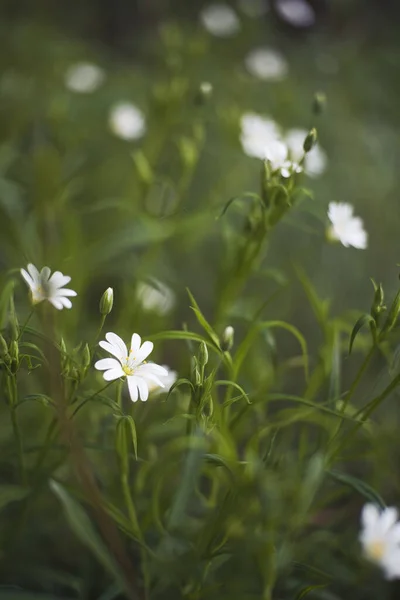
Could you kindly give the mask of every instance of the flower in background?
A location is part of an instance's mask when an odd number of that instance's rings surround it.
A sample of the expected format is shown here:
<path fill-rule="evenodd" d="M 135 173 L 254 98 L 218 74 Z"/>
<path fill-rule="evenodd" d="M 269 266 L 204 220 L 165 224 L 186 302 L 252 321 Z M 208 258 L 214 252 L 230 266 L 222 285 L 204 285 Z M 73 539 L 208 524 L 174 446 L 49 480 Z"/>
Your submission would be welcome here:
<path fill-rule="evenodd" d="M 143 402 L 147 400 L 149 395 L 150 387 L 158 386 L 162 388 L 165 387 L 164 383 L 158 378 L 162 377 L 166 378 L 169 374 L 167 370 L 163 367 L 154 363 L 149 363 L 145 361 L 153 349 L 153 343 L 149 341 L 141 342 L 141 337 L 136 333 L 132 334 L 130 351 L 128 352 L 127 347 L 123 340 L 116 334 L 111 332 L 106 334 L 106 341 L 99 342 L 100 346 L 115 357 L 102 359 L 95 363 L 95 368 L 104 372 L 102 377 L 107 381 L 112 381 L 123 377 L 127 378 L 129 393 L 132 401 L 135 402 L 140 398 Z"/>
<path fill-rule="evenodd" d="M 28 264 L 27 271 L 23 269 L 20 270 L 22 276 L 28 285 L 30 289 L 33 304 L 37 304 L 47 299 L 56 309 L 71 308 L 72 304 L 68 297 L 72 297 L 78 295 L 75 291 L 62 287 L 71 281 L 71 277 L 63 275 L 60 271 L 55 271 L 52 276 L 50 268 L 46 266 L 39 272 L 37 268 L 32 264 Z"/>
<path fill-rule="evenodd" d="M 304 162 L 304 169 L 307 175 L 314 177 L 318 177 L 325 171 L 327 164 L 327 158 L 325 153 L 317 142 L 310 152 L 307 153 Z M 309 132 L 301 129 L 290 129 L 287 133 L 284 139 L 288 147 L 292 160 L 298 163 L 300 162 L 304 155 L 304 142 Z"/>
<path fill-rule="evenodd" d="M 364 228 L 363 222 L 361 218 L 353 216 L 353 207 L 347 203 L 340 203 L 330 202 L 328 210 L 328 217 L 331 222 L 331 225 L 328 231 L 328 238 L 338 240 L 346 247 L 352 246 L 358 249 L 366 249 L 368 236 Z"/>
<path fill-rule="evenodd" d="M 316 19 L 315 13 L 311 5 L 304 0 L 277 0 L 275 7 L 278 14 L 282 19 L 292 26 L 301 28 L 304 27 L 310 27 L 315 23 Z"/>
<path fill-rule="evenodd" d="M 394 508 L 388 507 L 380 511 L 375 505 L 371 503 L 364 505 L 361 516 L 361 521 L 362 529 L 360 535 L 360 541 L 362 545 L 364 553 L 367 559 L 381 567 L 384 572 L 387 579 L 391 579 L 400 578 L 400 523 L 398 520 L 398 511 Z"/>
<path fill-rule="evenodd" d="M 240 9 L 245 15 L 249 17 L 254 18 L 260 17 L 267 13 L 269 9 L 269 4 L 268 0 L 238 0 L 238 5 Z"/>
<path fill-rule="evenodd" d="M 243 150 L 248 156 L 258 158 L 262 160 L 266 159 L 266 149 L 271 142 L 281 141 L 281 136 L 279 128 L 275 122 L 269 118 L 263 117 L 254 113 L 245 113 L 241 119 L 241 142 Z"/>
<path fill-rule="evenodd" d="M 229 6 L 223 3 L 216 3 L 208 6 L 203 9 L 200 14 L 200 19 L 205 29 L 212 35 L 223 38 L 230 37 L 238 32 L 241 26 L 240 21 L 235 11 Z"/>
<path fill-rule="evenodd" d="M 77 63 L 69 67 L 66 72 L 64 80 L 67 88 L 72 91 L 78 93 L 91 93 L 98 89 L 105 79 L 105 73 L 101 68 L 93 64 L 81 62 L 83 63 Z"/>
<path fill-rule="evenodd" d="M 167 372 L 167 376 L 160 376 L 160 380 L 164 385 L 163 389 L 156 385 L 153 381 L 148 381 L 149 393 L 153 395 L 157 395 L 163 393 L 169 392 L 172 386 L 177 380 L 177 372 L 170 369 L 167 365 L 163 365 L 163 367 Z"/>
<path fill-rule="evenodd" d="M 245 64 L 248 71 L 254 76 L 262 80 L 269 81 L 281 81 L 288 75 L 288 63 L 281 53 L 273 49 L 267 48 L 259 48 L 250 52 L 245 59 Z"/>
<path fill-rule="evenodd" d="M 162 316 L 167 314 L 171 311 L 175 304 L 175 295 L 171 289 L 160 281 L 154 279 L 150 282 L 139 282 L 137 287 L 136 294 L 143 308 L 148 311 L 152 311 Z"/>
<path fill-rule="evenodd" d="M 136 106 L 130 103 L 124 102 L 113 106 L 110 112 L 109 121 L 110 128 L 115 135 L 123 139 L 128 140 L 138 139 L 142 137 L 146 130 L 146 124 L 144 115 Z"/>

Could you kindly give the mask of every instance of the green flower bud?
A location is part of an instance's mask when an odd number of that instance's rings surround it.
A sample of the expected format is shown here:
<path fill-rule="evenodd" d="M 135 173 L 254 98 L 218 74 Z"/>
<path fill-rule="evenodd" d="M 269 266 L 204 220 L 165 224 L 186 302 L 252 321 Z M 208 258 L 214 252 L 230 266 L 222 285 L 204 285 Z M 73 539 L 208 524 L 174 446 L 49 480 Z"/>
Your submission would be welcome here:
<path fill-rule="evenodd" d="M 382 329 L 381 334 L 385 334 L 391 331 L 395 325 L 400 311 L 400 290 L 396 296 L 391 306 L 387 317 Z"/>
<path fill-rule="evenodd" d="M 200 343 L 200 344 L 198 356 L 198 361 L 200 368 L 204 368 L 208 362 L 208 351 L 207 346 L 204 341 Z"/>
<path fill-rule="evenodd" d="M 312 107 L 313 113 L 316 115 L 322 114 L 324 111 L 326 107 L 326 95 L 322 92 L 317 92 L 314 96 Z"/>
<path fill-rule="evenodd" d="M 108 288 L 103 294 L 100 301 L 99 307 L 101 315 L 105 316 L 109 314 L 111 312 L 113 305 L 113 290 L 112 288 Z"/>
<path fill-rule="evenodd" d="M 374 293 L 374 297 L 370 312 L 375 321 L 378 322 L 381 313 L 386 310 L 386 306 L 383 304 L 384 300 L 384 292 L 381 284 L 378 285 L 372 280 L 375 292 Z"/>
<path fill-rule="evenodd" d="M 132 154 L 132 158 L 139 178 L 144 184 L 149 185 L 154 181 L 154 175 L 152 169 L 146 157 L 142 151 L 138 150 Z"/>
<path fill-rule="evenodd" d="M 3 336 L 0 333 L 0 356 L 6 363 L 10 362 L 11 358 L 9 352 L 8 346 Z"/>
<path fill-rule="evenodd" d="M 13 340 L 10 345 L 10 354 L 12 361 L 13 361 L 17 364 L 18 364 L 19 358 L 19 347 L 17 341 Z"/>
<path fill-rule="evenodd" d="M 230 351 L 233 345 L 234 341 L 234 328 L 231 326 L 227 326 L 224 331 L 222 336 L 221 343 L 221 349 L 224 351 Z"/>
<path fill-rule="evenodd" d="M 303 147 L 305 153 L 306 153 L 310 152 L 315 145 L 317 141 L 317 130 L 313 127 L 309 132 L 304 142 Z"/>
<path fill-rule="evenodd" d="M 88 344 L 86 343 L 83 349 L 82 354 L 82 366 L 85 371 L 90 365 L 91 359 L 91 357 L 90 350 Z"/>

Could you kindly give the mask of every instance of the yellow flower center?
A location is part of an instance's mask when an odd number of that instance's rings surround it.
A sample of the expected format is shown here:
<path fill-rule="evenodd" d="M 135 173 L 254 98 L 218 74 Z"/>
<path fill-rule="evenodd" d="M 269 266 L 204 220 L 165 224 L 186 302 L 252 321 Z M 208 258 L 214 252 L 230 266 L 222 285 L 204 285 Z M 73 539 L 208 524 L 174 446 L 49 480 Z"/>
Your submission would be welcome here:
<path fill-rule="evenodd" d="M 385 544 L 381 541 L 374 541 L 368 545 L 367 550 L 368 555 L 372 560 L 377 561 L 381 560 L 384 554 L 385 548 Z"/>
<path fill-rule="evenodd" d="M 133 375 L 134 371 L 134 369 L 127 364 L 123 365 L 122 364 L 122 369 L 127 376 L 129 376 Z"/>

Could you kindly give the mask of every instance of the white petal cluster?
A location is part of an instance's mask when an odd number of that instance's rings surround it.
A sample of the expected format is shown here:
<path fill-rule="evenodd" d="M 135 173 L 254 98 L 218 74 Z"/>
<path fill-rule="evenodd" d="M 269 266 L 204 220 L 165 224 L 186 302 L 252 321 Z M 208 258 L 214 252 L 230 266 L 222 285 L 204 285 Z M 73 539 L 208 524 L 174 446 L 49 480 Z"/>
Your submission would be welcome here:
<path fill-rule="evenodd" d="M 71 281 L 71 277 L 64 275 L 60 272 L 56 271 L 51 275 L 51 269 L 45 265 L 40 272 L 33 264 L 28 264 L 27 270 L 23 269 L 20 271 L 22 276 L 30 288 L 32 303 L 37 304 L 45 300 L 49 301 L 56 309 L 60 310 L 64 308 L 71 308 L 72 304 L 69 298 L 78 295 L 75 291 L 62 287 Z"/>
<path fill-rule="evenodd" d="M 149 393 L 154 396 L 163 393 L 169 392 L 172 386 L 177 380 L 177 372 L 171 369 L 166 365 L 162 365 L 167 372 L 167 376 L 159 376 L 162 382 L 164 387 L 160 388 L 155 382 L 149 381 L 148 385 L 149 389 Z"/>
<path fill-rule="evenodd" d="M 253 18 L 257 18 L 262 16 L 268 12 L 269 8 L 269 0 L 238 0 L 238 5 L 241 11 L 247 16 Z"/>
<path fill-rule="evenodd" d="M 154 312 L 162 316 L 167 314 L 171 311 L 175 304 L 175 296 L 172 290 L 165 284 L 157 280 L 154 280 L 150 282 L 139 282 L 136 292 L 137 297 L 140 303 L 145 310 Z"/>
<path fill-rule="evenodd" d="M 328 215 L 331 225 L 328 231 L 328 235 L 331 239 L 338 240 L 346 247 L 352 246 L 358 249 L 367 249 L 368 236 L 364 228 L 362 219 L 353 215 L 353 206 L 347 203 L 340 203 L 330 202 L 328 209 Z"/>
<path fill-rule="evenodd" d="M 304 169 L 307 175 L 311 177 L 317 177 L 323 174 L 327 165 L 327 156 L 318 143 L 306 155 L 304 163 Z M 308 130 L 298 129 L 289 129 L 285 136 L 284 140 L 288 147 L 292 160 L 297 162 L 300 161 L 304 154 L 303 143 L 308 134 Z"/>
<path fill-rule="evenodd" d="M 223 38 L 231 37 L 239 31 L 241 27 L 240 21 L 235 11 L 228 5 L 224 3 L 216 3 L 208 6 L 203 9 L 200 14 L 200 20 L 205 29 L 212 35 Z"/>
<path fill-rule="evenodd" d="M 282 19 L 292 26 L 300 28 L 309 27 L 315 23 L 316 19 L 315 13 L 311 5 L 304 0 L 277 0 L 275 7 L 278 14 Z"/>
<path fill-rule="evenodd" d="M 398 511 L 394 508 L 390 507 L 386 508 L 381 511 L 373 504 L 366 504 L 363 508 L 361 518 L 361 523 L 362 527 L 360 535 L 360 541 L 366 558 L 373 562 L 382 568 L 387 579 L 391 579 L 400 578 L 400 523 L 398 520 Z"/>
<path fill-rule="evenodd" d="M 104 372 L 103 376 L 106 381 L 112 381 L 123 377 L 127 378 L 129 393 L 132 401 L 135 402 L 139 399 L 143 401 L 147 400 L 150 392 L 156 385 L 164 389 L 165 385 L 160 379 L 169 377 L 168 371 L 163 367 L 154 363 L 149 363 L 145 361 L 153 349 L 153 343 L 149 341 L 141 342 L 141 338 L 136 332 L 132 335 L 129 353 L 125 343 L 119 336 L 114 333 L 110 332 L 106 334 L 106 341 L 102 341 L 98 344 L 105 350 L 115 357 L 102 359 L 95 363 L 95 368 Z"/>
<path fill-rule="evenodd" d="M 115 135 L 125 140 L 133 140 L 141 138 L 146 133 L 146 122 L 143 113 L 134 104 L 126 102 L 122 102 L 112 106 L 109 117 L 109 124 L 110 128 Z"/>
<path fill-rule="evenodd" d="M 254 76 L 265 81 L 280 81 L 286 78 L 288 71 L 288 64 L 284 56 L 279 52 L 271 48 L 257 48 L 249 53 L 245 59 L 245 65 L 248 71 Z"/>
<path fill-rule="evenodd" d="M 98 89 L 105 79 L 105 73 L 99 66 L 89 63 L 85 63 L 77 63 L 69 67 L 66 71 L 64 81 L 67 88 L 73 92 L 85 94 L 86 93 L 91 93 Z"/>

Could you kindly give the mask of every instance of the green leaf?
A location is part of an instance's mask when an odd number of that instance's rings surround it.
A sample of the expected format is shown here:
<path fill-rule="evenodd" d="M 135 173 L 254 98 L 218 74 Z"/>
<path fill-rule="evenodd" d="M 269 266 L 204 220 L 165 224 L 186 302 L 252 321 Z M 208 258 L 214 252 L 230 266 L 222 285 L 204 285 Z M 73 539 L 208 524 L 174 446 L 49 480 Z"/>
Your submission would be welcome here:
<path fill-rule="evenodd" d="M 170 340 L 189 340 L 199 342 L 205 342 L 207 345 L 215 350 L 215 345 L 202 335 L 193 332 L 178 330 L 170 330 L 147 336 L 147 339 L 151 341 Z"/>
<path fill-rule="evenodd" d="M 82 543 L 86 546 L 109 573 L 114 577 L 115 581 L 120 584 L 122 588 L 126 589 L 126 583 L 123 575 L 119 567 L 109 552 L 103 541 L 95 529 L 91 520 L 81 506 L 66 490 L 62 485 L 54 480 L 50 480 L 50 487 L 61 503 L 64 509 L 69 524 L 72 530 Z"/>
<path fill-rule="evenodd" d="M 252 193 L 249 192 L 240 196 L 236 196 L 229 199 L 227 203 L 225 204 L 223 209 L 221 213 L 217 218 L 217 219 L 221 219 L 225 214 L 231 205 L 236 201 L 244 200 L 245 199 L 249 199 L 256 200 L 260 205 L 263 211 L 264 209 L 265 211 L 265 206 L 262 200 L 258 194 Z"/>
<path fill-rule="evenodd" d="M 374 504 L 378 504 L 381 508 L 385 508 L 386 504 L 382 498 L 370 485 L 359 479 L 355 477 L 335 470 L 327 471 L 327 472 L 331 477 L 338 481 L 345 484 L 352 488 L 359 493 L 365 498 Z"/>
<path fill-rule="evenodd" d="M 301 600 L 306 597 L 309 593 L 315 590 L 325 588 L 329 585 L 325 583 L 326 584 L 316 584 L 308 586 L 299 592 L 300 593 L 296 596 L 296 600 Z"/>
<path fill-rule="evenodd" d="M 18 501 L 24 498 L 29 494 L 29 490 L 20 486 L 3 484 L 4 485 L 0 485 L 0 511 L 4 508 L 9 504 L 13 502 Z"/>
<path fill-rule="evenodd" d="M 202 313 L 195 299 L 191 293 L 189 289 L 187 289 L 187 292 L 191 301 L 192 305 L 191 307 L 195 314 L 198 321 L 200 325 L 205 331 L 218 349 L 220 345 L 218 336 L 206 319 Z"/>
<path fill-rule="evenodd" d="M 2 288 L 0 298 L 0 329 L 4 329 L 7 323 L 8 311 L 10 299 L 13 294 L 15 282 L 14 280 L 9 280 Z"/>
<path fill-rule="evenodd" d="M 353 328 L 350 338 L 349 347 L 349 356 L 351 353 L 352 349 L 356 336 L 363 326 L 368 325 L 372 327 L 376 327 L 375 321 L 370 314 L 363 314 L 357 321 Z"/>
<path fill-rule="evenodd" d="M 218 380 L 214 382 L 214 386 L 218 386 L 222 385 L 227 386 L 231 386 L 238 390 L 241 394 L 241 396 L 237 396 L 233 398 L 231 398 L 228 402 L 224 402 L 223 406 L 229 406 L 235 402 L 242 397 L 245 399 L 248 404 L 252 404 L 248 396 L 241 386 L 238 384 L 232 381 L 228 380 Z"/>
<path fill-rule="evenodd" d="M 192 383 L 189 379 L 185 378 L 180 378 L 172 385 L 166 397 L 166 401 L 167 401 L 174 390 L 183 385 L 188 385 L 190 388 L 192 393 L 194 393 L 194 387 Z"/>

